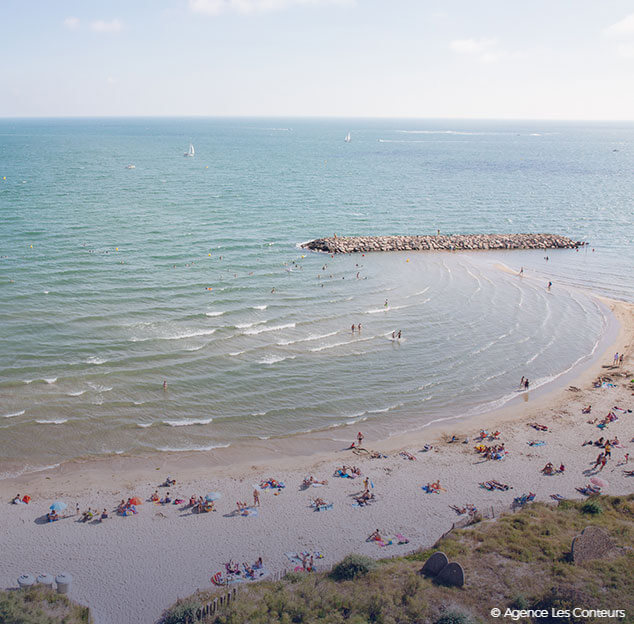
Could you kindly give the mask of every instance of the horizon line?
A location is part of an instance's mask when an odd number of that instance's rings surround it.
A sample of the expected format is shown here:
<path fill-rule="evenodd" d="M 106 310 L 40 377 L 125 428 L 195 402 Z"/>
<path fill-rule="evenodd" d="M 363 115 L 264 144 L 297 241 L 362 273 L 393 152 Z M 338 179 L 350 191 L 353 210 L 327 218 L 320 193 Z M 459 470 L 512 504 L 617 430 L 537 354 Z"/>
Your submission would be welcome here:
<path fill-rule="evenodd" d="M 79 119 L 292 119 L 305 120 L 309 119 L 332 120 L 419 120 L 484 121 L 497 121 L 576 122 L 598 122 L 629 123 L 634 122 L 634 118 L 615 119 L 611 118 L 571 118 L 549 117 L 478 117 L 404 116 L 383 116 L 361 115 L 357 116 L 313 115 L 259 115 L 255 114 L 243 115 L 213 115 L 195 114 L 181 115 L 177 114 L 169 115 L 156 115 L 152 114 L 140 115 L 96 115 L 92 114 L 66 115 L 31 115 L 21 116 L 0 114 L 0 120 L 51 120 L 58 119 L 62 120 Z"/>

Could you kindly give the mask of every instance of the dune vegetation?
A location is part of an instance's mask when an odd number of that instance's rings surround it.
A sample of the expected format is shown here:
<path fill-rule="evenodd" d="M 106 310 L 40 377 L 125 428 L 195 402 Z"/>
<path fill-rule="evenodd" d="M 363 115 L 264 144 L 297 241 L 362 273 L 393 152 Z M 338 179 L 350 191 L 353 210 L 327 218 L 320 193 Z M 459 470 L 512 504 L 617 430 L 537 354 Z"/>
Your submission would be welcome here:
<path fill-rule="evenodd" d="M 290 573 L 279 581 L 241 585 L 236 598 L 229 606 L 208 620 L 218 624 L 291 624 L 295 623 L 354 624 L 464 624 L 493 621 L 490 615 L 491 608 L 524 610 L 547 609 L 571 610 L 570 615 L 555 619 L 519 617 L 518 622 L 605 623 L 605 618 L 573 614 L 572 609 L 620 609 L 628 613 L 623 621 L 632 621 L 634 614 L 634 495 L 618 497 L 596 497 L 589 501 L 563 501 L 558 506 L 536 503 L 493 520 L 482 521 L 452 532 L 430 549 L 398 558 L 375 561 L 359 556 L 344 560 L 328 573 Z M 571 542 L 584 528 L 591 525 L 602 527 L 618 547 L 609 555 L 579 565 L 571 559 Z M 450 561 L 457 561 L 465 569 L 465 586 L 461 589 L 442 586 L 419 574 L 423 563 L 436 549 L 446 553 Z M 201 592 L 173 606 L 165 615 L 165 624 L 176 624 L 189 621 L 199 607 L 213 598 L 214 592 Z"/>
<path fill-rule="evenodd" d="M 75 604 L 66 596 L 41 586 L 35 586 L 29 589 L 8 591 L 0 591 L 0 623 L 5 624 L 89 624 L 93 622 L 89 608 Z"/>

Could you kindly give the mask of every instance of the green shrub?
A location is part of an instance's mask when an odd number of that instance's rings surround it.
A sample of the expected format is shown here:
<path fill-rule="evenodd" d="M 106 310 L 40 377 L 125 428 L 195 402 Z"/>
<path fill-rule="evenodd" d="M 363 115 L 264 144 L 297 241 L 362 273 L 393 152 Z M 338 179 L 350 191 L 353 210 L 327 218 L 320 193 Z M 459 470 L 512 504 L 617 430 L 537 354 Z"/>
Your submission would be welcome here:
<path fill-rule="evenodd" d="M 581 508 L 581 512 L 587 514 L 597 515 L 602 513 L 603 509 L 599 503 L 595 501 L 586 501 Z"/>
<path fill-rule="evenodd" d="M 376 567 L 376 563 L 373 559 L 362 555 L 352 554 L 347 556 L 333 568 L 330 574 L 331 578 L 338 581 L 347 580 L 351 580 L 366 574 Z"/>
<path fill-rule="evenodd" d="M 472 622 L 471 618 L 465 614 L 457 611 L 447 611 L 440 617 L 436 620 L 434 624 L 471 624 Z"/>
<path fill-rule="evenodd" d="M 190 619 L 194 620 L 196 610 L 202 606 L 198 600 L 190 598 L 173 606 L 163 617 L 162 624 L 186 624 Z"/>
<path fill-rule="evenodd" d="M 515 597 L 512 603 L 512 607 L 516 609 L 522 610 L 526 610 L 530 608 L 530 603 L 524 595 L 520 594 Z"/>

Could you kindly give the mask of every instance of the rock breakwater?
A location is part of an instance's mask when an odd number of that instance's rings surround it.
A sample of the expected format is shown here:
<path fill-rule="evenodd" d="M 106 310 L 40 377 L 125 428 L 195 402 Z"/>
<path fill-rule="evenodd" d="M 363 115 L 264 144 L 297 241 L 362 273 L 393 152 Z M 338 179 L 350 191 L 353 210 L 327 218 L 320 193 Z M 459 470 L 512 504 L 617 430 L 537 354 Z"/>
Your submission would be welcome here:
<path fill-rule="evenodd" d="M 380 236 L 333 237 L 316 239 L 302 244 L 302 248 L 330 253 L 345 253 L 387 251 L 443 250 L 452 251 L 476 250 L 519 249 L 570 249 L 584 246 L 583 242 L 573 240 L 567 237 L 551 234 L 538 233 L 534 234 L 477 234 L 404 236 L 406 235 Z"/>

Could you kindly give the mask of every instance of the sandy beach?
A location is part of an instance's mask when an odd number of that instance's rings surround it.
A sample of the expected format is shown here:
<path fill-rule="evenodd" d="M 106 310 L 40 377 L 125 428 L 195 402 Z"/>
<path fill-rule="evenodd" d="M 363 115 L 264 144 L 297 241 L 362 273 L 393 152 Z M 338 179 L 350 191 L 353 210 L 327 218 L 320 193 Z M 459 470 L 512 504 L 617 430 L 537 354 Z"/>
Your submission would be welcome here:
<path fill-rule="evenodd" d="M 345 449 L 315 454 L 315 439 L 308 436 L 293 441 L 295 451 L 288 455 L 278 450 L 239 456 L 199 453 L 185 457 L 119 457 L 96 462 L 73 462 L 51 470 L 0 481 L 0 527 L 0 586 L 13 588 L 20 573 L 69 572 L 74 579 L 70 595 L 74 600 L 90 606 L 97 624 L 155 623 L 162 611 L 178 598 L 211 586 L 210 577 L 230 560 L 251 563 L 261 556 L 268 573 L 292 568 L 285 551 L 321 551 L 327 565 L 354 551 L 377 557 L 393 556 L 432 545 L 460 516 L 451 507 L 473 504 L 480 509 L 506 510 L 517 496 L 534 492 L 538 501 L 551 501 L 553 493 L 568 498 L 582 498 L 575 488 L 586 486 L 595 472 L 592 467 L 600 449 L 582 444 L 603 437 L 620 440 L 600 476 L 607 484 L 602 491 L 611 494 L 634 492 L 634 479 L 623 472 L 634 469 L 634 458 L 625 466 L 625 454 L 634 450 L 634 408 L 632 378 L 632 347 L 634 339 L 634 305 L 606 300 L 620 324 L 618 336 L 589 368 L 557 390 L 536 397 L 522 393 L 523 400 L 498 411 L 462 420 L 446 421 L 418 432 L 382 440 L 364 440 L 363 446 L 388 456 L 378 460 Z M 147 500 L 168 475 L 178 482 L 168 489 L 174 499 L 216 491 L 222 494 L 213 513 L 194 514 L 183 505 L 157 505 Z M 80 523 L 77 515 L 47 524 L 44 516 L 53 500 L 65 501 L 68 511 L 107 508 L 111 513 L 107 521 Z M 278 493 L 262 490 L 257 515 L 235 516 L 236 501 L 253 502 L 254 485 L 271 477 L 286 484 Z M 503 444 L 508 453 L 502 461 L 488 460 L 474 450 L 480 430 L 501 431 L 497 440 L 483 440 L 486 445 Z M 382 533 L 406 535 L 410 543 L 383 547 L 365 540 L 377 527 Z M 112 512 L 120 500 L 134 496 L 142 498 L 137 515 L 121 517 Z M 366 507 L 353 506 L 355 495 L 361 494 L 365 476 L 372 482 L 375 500 Z M 363 478 L 336 478 L 332 474 L 343 465 L 359 467 Z M 319 488 L 300 489 L 302 479 L 310 475 L 329 482 Z M 478 485 L 491 479 L 511 486 L 508 491 L 488 491 Z M 310 507 L 310 499 L 318 496 L 333 504 L 333 508 L 318 512 Z M 540 472 L 547 462 L 565 466 L 565 472 L 547 476 Z M 18 493 L 33 497 L 29 505 L 10 505 L 9 500 Z M 602 430 L 596 426 L 610 411 L 619 418 Z M 421 486 L 439 480 L 442 492 L 426 494 Z M 626 354 L 622 366 L 612 366 L 614 352 Z M 599 376 L 610 377 L 600 388 L 593 385 Z M 416 459 L 411 461 L 399 453 L 405 449 Z M 536 430 L 529 423 L 545 425 L 548 431 Z M 593 406 L 590 414 L 581 413 L 586 405 Z M 425 444 L 434 447 L 423 453 Z M 157 489 L 165 497 L 166 488 Z"/>

